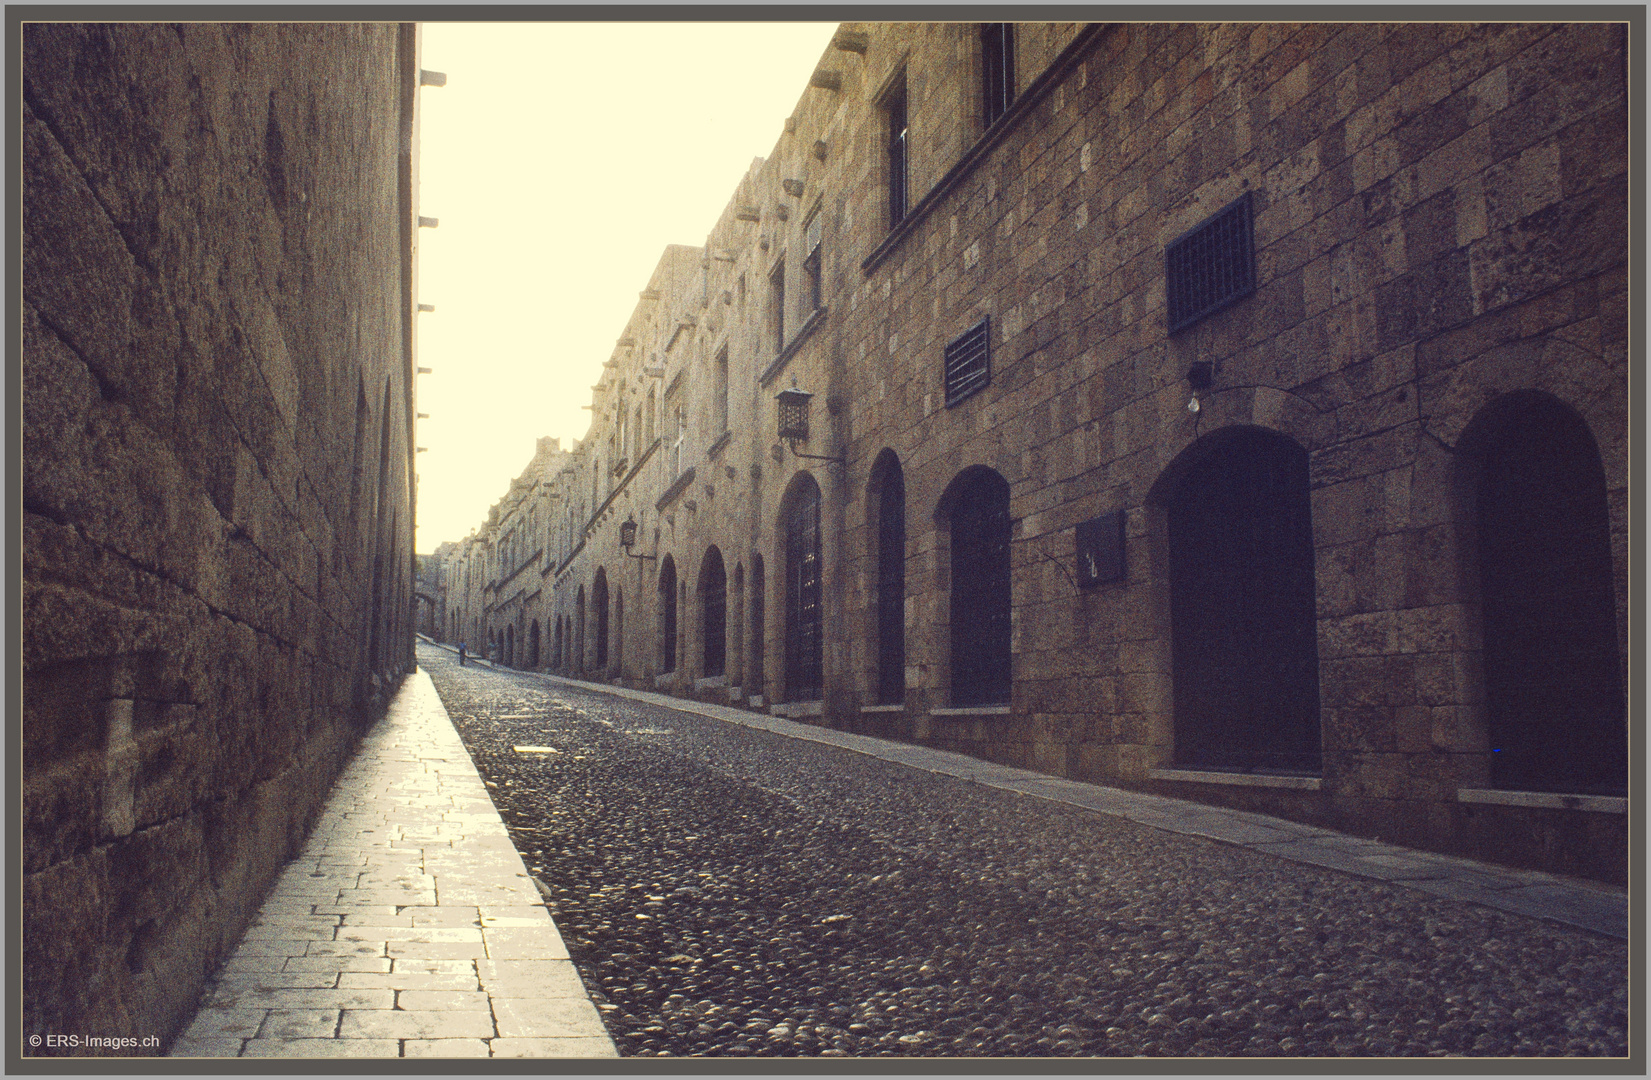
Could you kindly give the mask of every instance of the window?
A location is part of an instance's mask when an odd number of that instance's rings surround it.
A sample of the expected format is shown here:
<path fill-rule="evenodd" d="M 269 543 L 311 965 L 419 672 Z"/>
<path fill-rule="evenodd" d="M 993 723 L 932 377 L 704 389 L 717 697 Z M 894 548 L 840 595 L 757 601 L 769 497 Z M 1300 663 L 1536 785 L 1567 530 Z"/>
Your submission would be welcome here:
<path fill-rule="evenodd" d="M 667 430 L 666 434 L 667 462 L 670 477 L 674 478 L 680 475 L 682 469 L 686 428 L 686 415 L 684 406 L 667 400 Z"/>
<path fill-rule="evenodd" d="M 729 381 L 728 352 L 726 345 L 717 355 L 713 363 L 713 430 L 719 435 L 728 430 Z"/>
<path fill-rule="evenodd" d="M 1318 772 L 1321 766 L 1318 662 L 1316 648 L 1315 581 L 1307 450 L 1285 435 L 1249 427 L 1203 437 L 1190 452 L 1199 455 L 1174 490 L 1167 505 L 1175 762 L 1196 768 L 1267 772 Z"/>
<path fill-rule="evenodd" d="M 817 207 L 805 223 L 805 255 L 803 264 L 805 276 L 805 298 L 810 312 L 819 310 L 822 305 L 821 256 L 822 216 Z"/>
<path fill-rule="evenodd" d="M 1174 333 L 1254 292 L 1255 284 L 1253 230 L 1250 196 L 1248 192 L 1166 247 L 1167 333 Z"/>
<path fill-rule="evenodd" d="M 1010 519 L 1008 483 L 994 470 L 976 466 L 958 475 L 942 500 L 950 527 L 951 705 L 960 707 L 1008 703 L 1011 698 L 1011 660 Z"/>
<path fill-rule="evenodd" d="M 982 57 L 983 126 L 989 127 L 1008 110 L 1015 97 L 1013 23 L 987 23 L 980 26 L 980 36 Z"/>
<path fill-rule="evenodd" d="M 776 351 L 784 350 L 785 342 L 785 268 L 783 254 L 770 276 L 770 315 L 775 335 L 774 340 Z"/>
<path fill-rule="evenodd" d="M 989 316 L 981 321 L 947 345 L 944 356 L 945 405 L 950 407 L 964 400 L 986 386 L 990 379 Z"/>
<path fill-rule="evenodd" d="M 900 223 L 907 215 L 907 140 L 908 132 L 906 74 L 901 71 L 882 102 L 887 131 L 886 153 L 887 157 L 888 207 L 889 225 L 891 229 Z"/>

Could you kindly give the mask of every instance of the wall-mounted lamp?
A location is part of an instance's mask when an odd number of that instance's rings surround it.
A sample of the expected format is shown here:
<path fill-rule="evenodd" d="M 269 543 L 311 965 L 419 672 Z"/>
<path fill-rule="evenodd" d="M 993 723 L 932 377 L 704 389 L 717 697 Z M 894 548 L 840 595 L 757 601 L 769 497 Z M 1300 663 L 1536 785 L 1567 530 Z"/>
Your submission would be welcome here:
<path fill-rule="evenodd" d="M 620 524 L 620 544 L 626 555 L 632 558 L 643 559 L 656 559 L 658 556 L 645 554 L 639 555 L 634 553 L 630 550 L 635 544 L 638 525 L 633 518 L 629 518 Z"/>
<path fill-rule="evenodd" d="M 1196 414 L 1200 411 L 1199 392 L 1209 390 L 1213 382 L 1213 363 L 1209 361 L 1195 361 L 1188 370 L 1186 379 L 1193 392 L 1187 407 L 1190 414 Z"/>
<path fill-rule="evenodd" d="M 795 441 L 808 439 L 808 416 L 811 393 L 792 388 L 780 392 L 776 399 L 778 406 L 778 436 L 787 443 L 794 455 L 801 458 L 845 464 L 846 458 L 801 453 L 795 449 Z"/>

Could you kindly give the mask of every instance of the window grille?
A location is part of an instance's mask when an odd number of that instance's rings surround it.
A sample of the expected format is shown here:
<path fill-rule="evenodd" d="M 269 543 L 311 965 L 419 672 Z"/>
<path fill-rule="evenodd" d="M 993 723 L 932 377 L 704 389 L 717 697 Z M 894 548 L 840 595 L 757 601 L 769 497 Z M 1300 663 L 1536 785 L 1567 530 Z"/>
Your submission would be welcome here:
<path fill-rule="evenodd" d="M 984 126 L 988 127 L 1007 111 L 1015 97 L 1013 26 L 1008 23 L 987 23 L 981 25 L 983 114 Z"/>
<path fill-rule="evenodd" d="M 1166 247 L 1166 278 L 1168 333 L 1176 332 L 1254 292 L 1255 284 L 1253 228 L 1250 197 L 1247 193 Z"/>
<path fill-rule="evenodd" d="M 945 403 L 949 407 L 958 403 L 986 386 L 990 379 L 989 316 L 947 345 L 944 355 Z"/>

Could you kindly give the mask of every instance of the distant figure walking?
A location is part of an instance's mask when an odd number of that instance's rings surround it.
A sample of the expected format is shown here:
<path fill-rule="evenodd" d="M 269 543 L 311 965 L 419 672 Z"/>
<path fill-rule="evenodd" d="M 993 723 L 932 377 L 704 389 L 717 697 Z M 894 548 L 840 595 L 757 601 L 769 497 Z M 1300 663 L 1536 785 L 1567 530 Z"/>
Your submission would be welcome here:
<path fill-rule="evenodd" d="M 466 645 L 462 640 L 458 646 L 458 651 L 459 663 L 463 666 L 465 665 L 467 656 Z"/>

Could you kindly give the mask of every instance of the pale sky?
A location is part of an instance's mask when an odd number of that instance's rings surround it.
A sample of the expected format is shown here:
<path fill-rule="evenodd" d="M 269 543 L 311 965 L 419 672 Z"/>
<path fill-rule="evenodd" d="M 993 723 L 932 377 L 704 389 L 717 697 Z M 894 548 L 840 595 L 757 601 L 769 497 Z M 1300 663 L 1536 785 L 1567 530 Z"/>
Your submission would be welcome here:
<path fill-rule="evenodd" d="M 439 218 L 439 228 L 420 230 L 419 299 L 437 310 L 419 315 L 419 364 L 434 371 L 418 378 L 419 432 L 416 550 L 422 554 L 471 532 L 530 460 L 539 435 L 559 436 L 564 447 L 587 433 L 591 414 L 582 408 L 666 244 L 702 245 L 753 158 L 769 155 L 837 24 L 809 23 L 631 23 L 423 23 L 423 67 L 447 74 L 446 86 L 421 88 L 420 215 Z"/>

